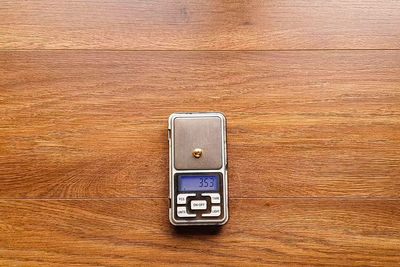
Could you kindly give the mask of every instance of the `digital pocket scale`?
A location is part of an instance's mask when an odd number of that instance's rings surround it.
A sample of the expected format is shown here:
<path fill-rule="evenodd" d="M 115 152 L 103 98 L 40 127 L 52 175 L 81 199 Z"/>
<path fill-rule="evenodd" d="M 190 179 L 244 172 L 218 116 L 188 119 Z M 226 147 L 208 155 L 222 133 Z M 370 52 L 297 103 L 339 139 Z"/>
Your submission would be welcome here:
<path fill-rule="evenodd" d="M 228 188 L 227 165 L 226 130 L 226 117 L 221 113 L 210 113 L 174 113 L 170 115 L 168 128 L 169 148 L 169 196 L 170 200 L 169 215 L 170 222 L 174 225 L 224 225 L 228 220 Z"/>

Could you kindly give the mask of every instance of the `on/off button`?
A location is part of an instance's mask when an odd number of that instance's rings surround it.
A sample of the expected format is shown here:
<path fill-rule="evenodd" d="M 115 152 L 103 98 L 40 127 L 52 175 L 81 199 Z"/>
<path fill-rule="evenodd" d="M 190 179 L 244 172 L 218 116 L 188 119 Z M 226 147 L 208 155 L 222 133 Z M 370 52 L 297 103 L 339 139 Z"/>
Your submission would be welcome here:
<path fill-rule="evenodd" d="M 191 209 L 194 210 L 206 210 L 207 208 L 207 204 L 206 200 L 192 200 L 191 203 Z"/>

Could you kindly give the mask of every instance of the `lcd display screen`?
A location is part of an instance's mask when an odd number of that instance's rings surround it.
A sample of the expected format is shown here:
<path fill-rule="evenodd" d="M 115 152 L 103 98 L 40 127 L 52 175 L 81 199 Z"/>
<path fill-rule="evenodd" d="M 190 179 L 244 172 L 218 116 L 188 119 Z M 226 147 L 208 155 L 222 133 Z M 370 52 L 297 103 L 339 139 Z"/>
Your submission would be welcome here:
<path fill-rule="evenodd" d="M 219 187 L 219 175 L 179 175 L 178 178 L 178 190 L 181 191 L 217 191 Z"/>

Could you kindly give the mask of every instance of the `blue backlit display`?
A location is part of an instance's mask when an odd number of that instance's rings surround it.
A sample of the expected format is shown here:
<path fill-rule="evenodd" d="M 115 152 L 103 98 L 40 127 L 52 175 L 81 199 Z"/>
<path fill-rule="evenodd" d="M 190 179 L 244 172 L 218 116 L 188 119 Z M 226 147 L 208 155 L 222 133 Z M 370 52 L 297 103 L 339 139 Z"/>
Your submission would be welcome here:
<path fill-rule="evenodd" d="M 181 191 L 217 191 L 219 186 L 219 175 L 179 175 L 178 178 L 178 190 Z"/>

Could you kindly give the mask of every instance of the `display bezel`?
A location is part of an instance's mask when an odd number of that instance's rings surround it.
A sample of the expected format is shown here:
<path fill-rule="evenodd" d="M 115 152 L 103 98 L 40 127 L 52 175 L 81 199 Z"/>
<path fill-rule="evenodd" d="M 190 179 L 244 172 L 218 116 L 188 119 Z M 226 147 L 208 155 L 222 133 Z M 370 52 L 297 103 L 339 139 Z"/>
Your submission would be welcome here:
<path fill-rule="evenodd" d="M 206 174 L 208 175 L 200 174 L 178 174 L 177 177 L 178 192 L 218 192 L 220 187 L 220 180 L 221 178 L 219 174 Z M 183 190 L 181 187 L 182 187 L 183 180 L 189 179 L 192 178 L 208 178 L 212 179 L 213 177 L 216 181 L 215 182 L 215 186 L 208 188 L 207 187 L 201 188 Z"/>
<path fill-rule="evenodd" d="M 175 184 L 174 182 L 175 188 L 175 192 L 180 193 L 186 193 L 191 192 L 195 193 L 210 192 L 221 192 L 222 194 L 223 182 L 223 178 L 222 173 L 218 172 L 206 172 L 202 173 L 198 172 L 199 173 L 175 173 L 174 180 L 175 178 Z M 214 190 L 194 191 L 179 191 L 178 188 L 179 190 L 178 181 L 179 183 L 178 177 L 181 176 L 218 176 L 218 190 Z"/>

